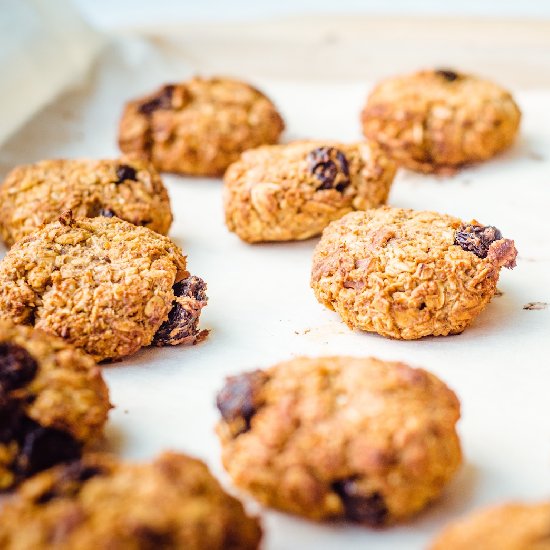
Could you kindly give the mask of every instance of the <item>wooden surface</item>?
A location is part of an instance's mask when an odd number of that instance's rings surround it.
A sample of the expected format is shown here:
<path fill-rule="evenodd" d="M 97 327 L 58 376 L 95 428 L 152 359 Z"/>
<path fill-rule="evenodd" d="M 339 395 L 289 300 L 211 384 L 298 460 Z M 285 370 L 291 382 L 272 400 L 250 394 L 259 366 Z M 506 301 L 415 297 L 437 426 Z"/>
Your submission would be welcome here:
<path fill-rule="evenodd" d="M 478 73 L 515 88 L 538 88 L 550 86 L 550 20 L 483 19 L 477 18 L 402 18 L 359 15 L 361 16 L 305 16 L 258 22 L 197 24 L 170 27 L 127 29 L 149 35 L 167 54 L 180 57 L 201 73 L 216 73 L 247 77 L 308 80 L 371 81 L 396 73 L 432 66 L 448 66 Z"/>

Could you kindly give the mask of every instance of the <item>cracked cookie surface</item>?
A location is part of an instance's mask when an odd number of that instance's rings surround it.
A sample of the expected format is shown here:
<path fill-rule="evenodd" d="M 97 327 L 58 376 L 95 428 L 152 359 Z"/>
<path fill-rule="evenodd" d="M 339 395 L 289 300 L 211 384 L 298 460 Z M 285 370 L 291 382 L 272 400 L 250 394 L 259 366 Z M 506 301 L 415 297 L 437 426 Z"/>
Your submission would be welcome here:
<path fill-rule="evenodd" d="M 332 221 L 353 210 L 363 210 L 376 207 L 386 202 L 395 173 L 395 165 L 375 143 L 344 144 L 335 142 L 300 141 L 283 145 L 264 146 L 243 153 L 239 160 L 229 167 L 224 178 L 224 202 L 226 226 L 246 242 L 299 240 L 318 235 Z"/>
<path fill-rule="evenodd" d="M 110 407 L 108 390 L 100 371 L 91 357 L 59 338 L 31 328 L 13 324 L 6 320 L 0 320 L 0 492 L 9 489 L 28 477 L 57 463 L 78 458 L 85 447 L 101 437 Z"/>
<path fill-rule="evenodd" d="M 0 234 L 8 246 L 37 229 L 44 223 L 48 223 L 58 218 L 63 211 L 71 210 L 76 217 L 116 216 L 137 225 L 144 226 L 164 235 L 168 233 L 172 220 L 169 197 L 159 175 L 148 163 L 139 160 L 119 159 L 115 160 L 45 160 L 32 165 L 18 166 L 9 173 L 0 187 Z"/>
<path fill-rule="evenodd" d="M 129 550 L 178 549 L 199 550 L 256 550 L 261 538 L 261 529 L 257 519 L 247 516 L 240 501 L 226 494 L 203 462 L 181 454 L 166 451 L 152 462 L 140 464 L 123 463 L 108 455 L 89 454 L 80 460 L 45 472 L 26 482 L 2 510 L 2 521 L 0 525 L 0 546 L 6 550 L 36 549 L 81 550 L 111 549 Z"/>
<path fill-rule="evenodd" d="M 377 333 L 387 337 L 410 340 L 432 335 L 436 336 L 461 333 L 487 305 L 495 293 L 501 267 L 514 268 L 517 251 L 512 240 L 504 239 L 496 228 L 483 226 L 475 221 L 465 224 L 457 218 L 432 212 L 383 207 L 378 209 L 351 213 L 327 227 L 314 252 L 311 280 L 311 286 L 319 302 L 338 313 L 349 327 Z"/>
<path fill-rule="evenodd" d="M 512 144 L 518 132 L 521 116 L 520 110 L 509 92 L 492 82 L 450 70 L 425 70 L 414 74 L 394 77 L 381 82 L 370 94 L 361 116 L 364 136 L 378 141 L 398 163 L 410 169 L 422 172 L 440 172 L 451 171 L 462 165 L 489 159 Z"/>
<path fill-rule="evenodd" d="M 186 82 L 166 85 L 151 95 L 131 101 L 126 106 L 119 126 L 119 146 L 124 153 L 150 160 L 158 170 L 196 175 L 219 176 L 244 150 L 264 144 L 276 143 L 284 128 L 284 123 L 272 102 L 262 93 L 246 83 L 226 78 L 202 78 L 196 77 Z"/>
<path fill-rule="evenodd" d="M 74 218 L 68 213 L 17 242 L 0 263 L 0 318 L 8 318 L 17 323 L 31 325 L 62 337 L 86 351 L 98 361 L 123 357 L 151 344 L 159 328 L 166 322 L 175 323 L 169 330 L 179 327 L 187 336 L 186 343 L 193 343 L 205 336 L 204 331 L 198 332 L 197 321 L 200 310 L 206 301 L 205 296 L 195 297 L 192 293 L 175 296 L 174 287 L 191 276 L 186 270 L 186 260 L 181 251 L 170 239 L 143 227 L 139 227 L 114 217 Z M 174 307 L 189 309 L 190 315 L 176 315 L 171 321 L 170 314 Z M 178 344 L 178 339 L 163 343 Z"/>
<path fill-rule="evenodd" d="M 416 513 L 439 495 L 461 464 L 461 450 L 455 427 L 460 415 L 460 405 L 454 393 L 440 380 L 426 371 L 412 368 L 402 363 L 386 362 L 371 358 L 333 357 L 308 358 L 300 357 L 274 366 L 264 371 L 254 371 L 228 378 L 216 401 L 222 417 L 217 429 L 221 442 L 223 463 L 237 487 L 244 489 L 264 504 L 314 520 L 347 520 L 377 527 L 404 519 Z"/>
<path fill-rule="evenodd" d="M 512 503 L 491 507 L 474 513 L 451 524 L 443 530 L 430 547 L 430 550 L 470 550 L 474 548 L 483 548 L 483 550 L 550 550 L 550 502 L 533 504 Z"/>

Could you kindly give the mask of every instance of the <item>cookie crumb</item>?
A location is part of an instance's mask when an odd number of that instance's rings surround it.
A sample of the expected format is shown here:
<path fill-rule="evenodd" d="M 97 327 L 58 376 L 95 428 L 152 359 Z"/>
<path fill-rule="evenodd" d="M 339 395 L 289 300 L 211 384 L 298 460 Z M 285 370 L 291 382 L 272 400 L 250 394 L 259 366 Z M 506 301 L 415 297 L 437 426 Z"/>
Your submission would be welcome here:
<path fill-rule="evenodd" d="M 546 302 L 530 302 L 526 304 L 523 307 L 524 310 L 543 310 L 547 308 L 549 304 Z"/>

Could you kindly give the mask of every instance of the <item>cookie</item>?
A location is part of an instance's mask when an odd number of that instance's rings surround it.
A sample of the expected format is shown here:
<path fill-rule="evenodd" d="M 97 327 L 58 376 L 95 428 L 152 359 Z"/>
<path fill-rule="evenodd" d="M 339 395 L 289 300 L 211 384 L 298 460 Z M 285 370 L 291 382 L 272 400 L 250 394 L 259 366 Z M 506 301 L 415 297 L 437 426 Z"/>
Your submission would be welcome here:
<path fill-rule="evenodd" d="M 332 221 L 353 210 L 361 210 L 376 207 L 386 202 L 395 173 L 395 165 L 375 143 L 342 144 L 334 142 L 302 141 L 284 145 L 264 146 L 244 153 L 239 160 L 230 166 L 225 175 L 224 194 L 225 219 L 227 227 L 246 242 L 302 240 L 317 235 Z"/>
<path fill-rule="evenodd" d="M 44 472 L 22 485 L 15 496 L 3 509 L 0 527 L 0 547 L 6 550 L 34 549 L 81 550 L 112 549 L 158 550 L 256 550 L 261 538 L 261 529 L 256 518 L 247 516 L 240 502 L 226 494 L 202 462 L 181 454 L 165 452 L 151 463 L 139 464 L 123 463 L 108 455 L 88 455 L 80 460 Z"/>
<path fill-rule="evenodd" d="M 0 492 L 10 489 L 26 478 L 58 463 L 79 458 L 84 447 L 91 445 L 101 437 L 110 407 L 108 389 L 93 359 L 61 339 L 29 327 L 17 326 L 6 320 L 0 320 Z"/>
<path fill-rule="evenodd" d="M 217 429 L 221 441 L 223 463 L 236 485 L 250 493 L 264 504 L 314 520 L 347 520 L 375 527 L 383 526 L 412 516 L 438 496 L 461 464 L 461 449 L 455 427 L 460 415 L 460 406 L 455 394 L 433 375 L 421 369 L 414 369 L 402 363 L 386 362 L 371 358 L 333 357 L 310 358 L 300 357 L 274 366 L 264 371 L 258 370 L 228 378 L 216 401 L 222 417 Z"/>
<path fill-rule="evenodd" d="M 119 146 L 123 152 L 151 161 L 158 170 L 193 175 L 219 176 L 244 150 L 264 144 L 276 143 L 284 128 L 284 123 L 272 102 L 262 93 L 244 82 L 223 78 L 195 78 L 185 82 L 165 85 L 152 94 L 129 102 L 124 109 L 119 130 Z"/>
<path fill-rule="evenodd" d="M 471 550 L 477 548 L 485 550 L 550 550 L 550 502 L 528 504 L 512 503 L 493 507 L 474 513 L 464 519 L 456 521 L 443 530 L 432 545 L 430 550 Z"/>
<path fill-rule="evenodd" d="M 20 166 L 11 171 L 0 187 L 0 234 L 8 246 L 31 233 L 42 225 L 58 218 L 64 210 L 70 209 L 75 217 L 116 216 L 137 225 L 144 226 L 162 234 L 167 234 L 172 221 L 172 216 L 168 194 L 157 172 L 144 161 L 118 160 L 46 160 L 32 165 Z"/>
<path fill-rule="evenodd" d="M 501 267 L 514 268 L 517 251 L 512 240 L 502 238 L 500 231 L 492 226 L 483 226 L 474 220 L 467 224 L 457 218 L 432 212 L 384 207 L 364 212 L 353 212 L 328 226 L 314 252 L 311 280 L 311 285 L 318 301 L 338 313 L 350 328 L 374 332 L 387 337 L 410 340 L 432 335 L 436 336 L 461 333 L 487 305 L 495 293 Z"/>
<path fill-rule="evenodd" d="M 377 140 L 393 157 L 402 166 L 421 172 L 451 172 L 462 165 L 489 159 L 512 144 L 518 132 L 521 116 L 520 109 L 509 92 L 492 82 L 450 70 L 426 70 L 414 74 L 387 79 L 375 87 L 369 96 L 361 116 L 363 132 L 367 138 Z"/>
<path fill-rule="evenodd" d="M 90 354 L 98 361 L 121 358 L 151 344 L 170 345 L 195 343 L 206 336 L 206 331 L 198 331 L 197 324 L 202 307 L 206 305 L 205 283 L 186 272 L 186 260 L 181 251 L 170 239 L 144 227 L 140 227 L 114 217 L 73 218 L 70 212 L 16 243 L 0 263 L 0 318 L 9 318 L 18 323 L 32 325 L 47 332 L 59 335 Z"/>

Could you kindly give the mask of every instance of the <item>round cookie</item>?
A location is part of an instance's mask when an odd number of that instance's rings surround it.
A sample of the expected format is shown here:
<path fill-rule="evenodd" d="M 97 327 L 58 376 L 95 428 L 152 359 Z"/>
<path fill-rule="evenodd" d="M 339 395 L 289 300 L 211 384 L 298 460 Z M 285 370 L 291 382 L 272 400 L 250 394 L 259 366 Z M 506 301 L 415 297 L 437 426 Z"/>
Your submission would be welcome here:
<path fill-rule="evenodd" d="M 119 145 L 122 152 L 150 160 L 158 170 L 185 174 L 215 176 L 222 175 L 225 170 L 244 150 L 264 144 L 276 143 L 284 128 L 284 123 L 272 102 L 262 93 L 244 82 L 223 78 L 202 78 L 196 77 L 186 82 L 166 85 L 154 93 L 127 103 L 119 126 Z"/>
<path fill-rule="evenodd" d="M 512 144 L 518 132 L 521 116 L 520 110 L 509 92 L 494 83 L 469 75 L 448 70 L 426 70 L 414 74 L 387 79 L 375 87 L 369 96 L 361 116 L 363 132 L 367 138 L 379 141 L 398 163 L 410 169 L 426 173 L 451 171 L 462 165 L 489 159 Z"/>
<path fill-rule="evenodd" d="M 102 434 L 110 407 L 108 389 L 93 359 L 61 339 L 29 327 L 17 326 L 6 320 L 0 320 L 0 491 L 5 491 L 32 475 L 58 463 L 79 458 L 84 447 L 99 439 Z"/>
<path fill-rule="evenodd" d="M 31 233 L 42 225 L 58 218 L 62 212 L 70 209 L 75 217 L 116 216 L 134 224 L 147 227 L 162 234 L 167 234 L 172 221 L 172 216 L 168 194 L 157 172 L 147 163 L 137 160 L 121 159 L 117 160 L 47 160 L 31 165 L 19 166 L 10 172 L 0 187 L 0 234 L 8 246 Z"/>
<path fill-rule="evenodd" d="M 111 549 L 154 550 L 256 550 L 261 538 L 261 529 L 257 519 L 247 516 L 240 502 L 227 494 L 201 461 L 179 454 L 166 451 L 151 463 L 143 464 L 122 463 L 107 455 L 87 455 L 81 460 L 44 472 L 22 485 L 12 500 L 3 508 L 0 526 L 0 547 L 6 550 L 34 549 L 81 550 Z"/>
<path fill-rule="evenodd" d="M 229 167 L 224 178 L 224 202 L 226 226 L 246 242 L 302 240 L 317 235 L 332 221 L 353 210 L 361 210 L 376 207 L 386 202 L 395 173 L 395 165 L 375 143 L 344 144 L 335 142 L 301 141 L 283 145 L 265 146 L 244 152 L 240 159 Z"/>
<path fill-rule="evenodd" d="M 477 548 L 485 550 L 550 550 L 550 502 L 529 504 L 512 503 L 488 508 L 477 512 L 448 526 L 436 539 L 430 548 L 432 550 L 471 550 Z"/>
<path fill-rule="evenodd" d="M 384 207 L 364 212 L 353 212 L 328 226 L 314 252 L 311 280 L 311 285 L 319 302 L 336 311 L 351 329 L 357 328 L 393 338 L 410 340 L 432 335 L 436 336 L 461 333 L 490 301 L 495 292 L 501 267 L 514 268 L 517 251 L 512 240 L 503 239 L 499 230 L 491 226 L 483 226 L 474 220 L 467 225 L 457 218 L 432 212 Z"/>
<path fill-rule="evenodd" d="M 460 415 L 460 404 L 454 393 L 432 374 L 400 363 L 386 362 L 371 358 L 333 357 L 309 358 L 301 357 L 277 365 L 265 371 L 257 370 L 229 378 L 216 399 L 222 418 L 217 430 L 221 441 L 223 463 L 236 485 L 249 492 L 264 504 L 314 520 L 334 520 L 345 519 L 371 526 L 382 526 L 412 516 L 438 496 L 461 464 L 461 449 L 455 427 Z"/>
<path fill-rule="evenodd" d="M 186 261 L 180 250 L 170 239 L 143 227 L 139 227 L 114 217 L 73 218 L 69 211 L 57 221 L 47 225 L 16 243 L 0 263 L 0 318 L 11 318 L 17 323 L 31 325 L 62 337 L 91 354 L 97 360 L 116 359 L 132 354 L 144 346 L 186 343 L 194 343 L 206 336 L 206 331 L 198 331 L 197 326 L 201 308 L 206 305 L 205 283 L 186 272 Z"/>

